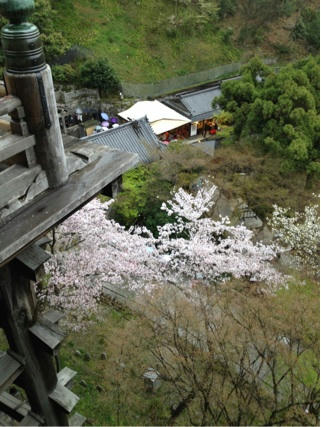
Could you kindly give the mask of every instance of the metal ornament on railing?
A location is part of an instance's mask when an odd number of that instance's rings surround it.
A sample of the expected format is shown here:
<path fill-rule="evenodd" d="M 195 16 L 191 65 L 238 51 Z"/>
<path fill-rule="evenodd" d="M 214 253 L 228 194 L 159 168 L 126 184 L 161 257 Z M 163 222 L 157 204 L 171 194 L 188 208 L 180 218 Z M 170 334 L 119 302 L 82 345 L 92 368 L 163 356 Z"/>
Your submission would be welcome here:
<path fill-rule="evenodd" d="M 1 33 L 1 38 L 2 46 L 5 58 L 6 70 L 11 73 L 22 74 L 39 72 L 46 68 L 46 64 L 39 30 L 34 24 L 27 22 L 28 16 L 34 11 L 34 0 L 0 0 L 0 13 L 4 16 L 9 19 L 9 23 L 2 28 Z"/>

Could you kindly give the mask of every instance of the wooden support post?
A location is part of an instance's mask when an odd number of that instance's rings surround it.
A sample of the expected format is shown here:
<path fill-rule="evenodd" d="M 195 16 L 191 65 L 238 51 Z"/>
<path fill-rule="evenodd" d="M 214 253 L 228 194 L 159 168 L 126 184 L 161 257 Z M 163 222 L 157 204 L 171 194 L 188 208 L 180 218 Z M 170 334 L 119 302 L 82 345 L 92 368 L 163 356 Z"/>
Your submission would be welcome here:
<path fill-rule="evenodd" d="M 47 65 L 45 69 L 37 73 L 16 74 L 5 71 L 4 76 L 8 92 L 19 97 L 23 104 L 30 133 L 34 134 L 36 138 L 36 152 L 38 161 L 46 172 L 50 188 L 55 188 L 64 184 L 68 180 L 68 175 L 64 150 L 57 109 L 54 89 L 50 67 Z"/>
<path fill-rule="evenodd" d="M 115 198 L 116 198 L 119 193 L 121 192 L 122 186 L 122 175 L 121 175 L 101 190 L 101 194 L 102 194 L 108 197 Z"/>
<path fill-rule="evenodd" d="M 28 329 L 35 324 L 36 311 L 36 302 L 29 281 L 20 270 L 19 264 L 13 261 L 0 269 L 0 281 L 1 325 L 5 332 L 11 350 L 24 358 L 24 370 L 15 382 L 25 390 L 32 410 L 35 413 L 40 415 L 45 421 L 45 425 L 68 425 L 68 419 L 65 410 L 52 399 L 48 396 L 54 392 L 57 386 L 57 376 L 52 354 L 46 350 L 43 346 L 39 346 Z"/>

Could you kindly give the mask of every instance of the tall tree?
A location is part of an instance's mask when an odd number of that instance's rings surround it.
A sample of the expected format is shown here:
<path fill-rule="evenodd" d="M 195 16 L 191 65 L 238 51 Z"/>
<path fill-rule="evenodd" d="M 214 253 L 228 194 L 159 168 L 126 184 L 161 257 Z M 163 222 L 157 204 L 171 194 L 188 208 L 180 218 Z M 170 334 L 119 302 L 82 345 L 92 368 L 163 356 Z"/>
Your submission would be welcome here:
<path fill-rule="evenodd" d="M 257 137 L 264 148 L 284 157 L 284 164 L 285 168 L 307 169 L 310 173 L 319 170 L 319 99 L 318 95 L 319 87 L 319 64 L 316 58 L 310 57 L 295 64 L 282 67 L 276 74 L 273 69 L 265 66 L 256 58 L 252 59 L 242 71 L 242 80 L 227 82 L 222 85 L 222 95 L 214 100 L 214 104 L 219 104 L 222 108 L 232 113 L 234 118 L 234 129 L 236 138 L 253 136 Z"/>

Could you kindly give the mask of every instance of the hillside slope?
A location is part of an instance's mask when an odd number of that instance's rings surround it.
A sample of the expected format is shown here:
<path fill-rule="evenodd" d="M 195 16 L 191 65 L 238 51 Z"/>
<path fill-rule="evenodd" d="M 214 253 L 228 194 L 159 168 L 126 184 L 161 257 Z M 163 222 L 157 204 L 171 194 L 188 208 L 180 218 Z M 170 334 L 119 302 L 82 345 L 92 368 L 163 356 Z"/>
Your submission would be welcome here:
<path fill-rule="evenodd" d="M 309 43 L 304 42 L 301 34 L 296 35 L 293 41 L 293 30 L 305 9 L 318 10 L 317 0 L 309 0 L 304 3 L 300 0 L 289 0 L 277 4 L 286 3 L 287 8 L 273 15 L 268 7 L 263 11 L 252 6 L 259 3 L 267 4 L 276 0 L 265 0 L 261 2 L 254 0 L 243 0 L 238 3 L 234 0 L 205 2 L 201 0 L 60 0 L 51 2 L 56 11 L 55 28 L 63 33 L 71 44 L 87 48 L 96 57 L 106 57 L 122 81 L 137 82 L 152 82 L 175 76 L 182 75 L 214 67 L 218 65 L 246 59 L 255 53 L 265 56 L 277 56 L 281 59 L 287 60 L 306 55 L 310 49 Z M 213 10 L 203 9 L 207 4 L 212 4 Z M 232 9 L 227 9 L 227 5 L 233 5 Z"/>

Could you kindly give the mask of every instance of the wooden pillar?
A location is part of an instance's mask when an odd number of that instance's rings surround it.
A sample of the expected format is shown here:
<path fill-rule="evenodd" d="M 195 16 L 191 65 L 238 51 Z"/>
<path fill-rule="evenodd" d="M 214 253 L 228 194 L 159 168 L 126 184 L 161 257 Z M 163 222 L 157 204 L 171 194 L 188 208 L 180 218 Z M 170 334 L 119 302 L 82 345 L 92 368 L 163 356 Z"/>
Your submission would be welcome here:
<path fill-rule="evenodd" d="M 53 356 L 37 343 L 30 332 L 30 328 L 35 324 L 36 311 L 36 302 L 29 281 L 20 270 L 19 264 L 13 261 L 0 269 L 0 280 L 1 326 L 4 330 L 11 350 L 12 350 L 24 359 L 24 369 L 16 381 L 26 392 L 31 407 L 33 412 L 40 415 L 45 421 L 45 425 L 68 425 L 68 419 L 65 411 L 50 398 L 49 394 L 53 392 L 57 384 L 57 377 L 54 363 Z"/>
<path fill-rule="evenodd" d="M 8 93 L 16 96 L 21 99 L 26 115 L 26 121 L 28 125 L 30 133 L 34 134 L 36 139 L 36 146 L 35 148 L 38 161 L 47 174 L 48 181 L 50 188 L 55 188 L 64 184 L 68 180 L 68 175 L 62 137 L 59 122 L 54 89 L 50 67 L 47 65 L 43 70 L 36 73 L 17 74 L 5 71 L 4 76 Z"/>

